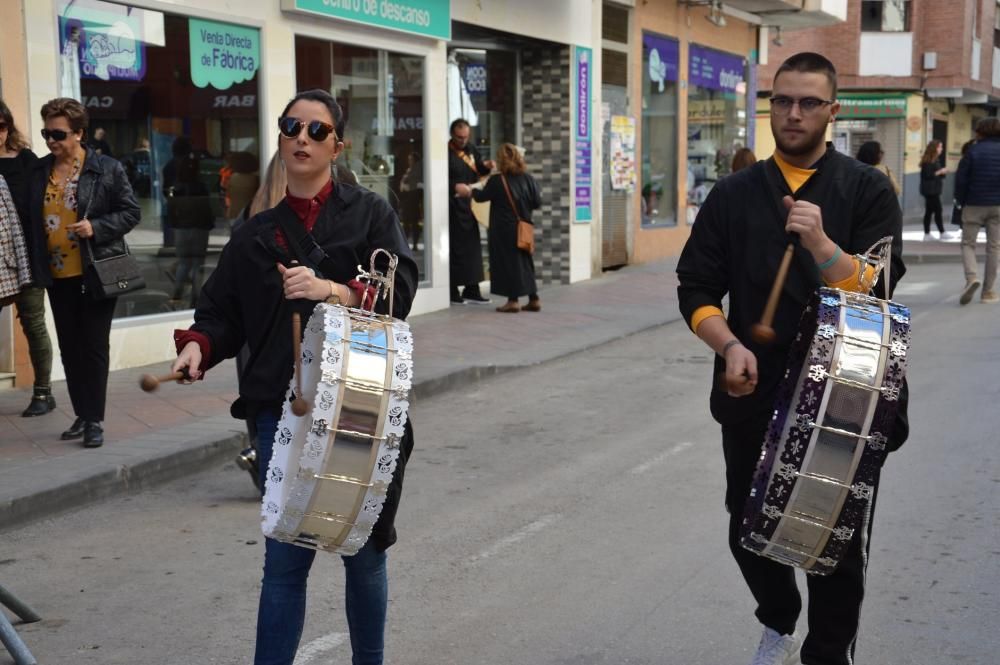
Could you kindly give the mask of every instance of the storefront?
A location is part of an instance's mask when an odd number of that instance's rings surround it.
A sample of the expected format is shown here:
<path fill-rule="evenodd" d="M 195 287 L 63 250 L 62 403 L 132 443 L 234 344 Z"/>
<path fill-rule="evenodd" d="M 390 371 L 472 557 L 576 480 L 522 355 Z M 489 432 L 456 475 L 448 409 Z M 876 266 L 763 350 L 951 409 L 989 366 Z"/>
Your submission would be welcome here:
<path fill-rule="evenodd" d="M 883 152 L 883 160 L 902 185 L 905 159 L 905 131 L 907 102 L 905 93 L 866 94 L 862 93 L 839 93 L 837 100 L 841 106 L 833 126 L 832 140 L 837 151 L 855 157 L 863 144 L 870 141 L 879 141 Z"/>

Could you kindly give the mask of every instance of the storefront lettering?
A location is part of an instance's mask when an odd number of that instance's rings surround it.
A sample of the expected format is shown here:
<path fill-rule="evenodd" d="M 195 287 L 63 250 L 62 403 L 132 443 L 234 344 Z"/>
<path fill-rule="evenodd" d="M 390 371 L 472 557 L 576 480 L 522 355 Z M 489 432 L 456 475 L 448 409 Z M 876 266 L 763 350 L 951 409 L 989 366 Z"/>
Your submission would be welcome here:
<path fill-rule="evenodd" d="M 249 80 L 254 77 L 259 67 L 259 31 L 255 29 L 192 18 L 189 22 L 191 68 L 192 80 L 196 86 L 204 88 L 210 85 L 218 90 L 224 90 L 237 83 Z"/>
<path fill-rule="evenodd" d="M 728 71 L 724 69 L 720 71 L 719 78 L 719 83 L 723 90 L 736 90 L 737 86 L 742 82 L 742 77 L 741 73 L 733 71 Z"/>
<path fill-rule="evenodd" d="M 112 107 L 114 103 L 113 97 L 109 95 L 103 96 L 84 96 L 81 101 L 86 108 L 103 109 L 108 109 Z"/>
<path fill-rule="evenodd" d="M 370 16 L 379 16 L 385 20 L 424 27 L 431 26 L 431 13 L 427 10 L 388 0 L 323 0 L 322 5 L 331 9 L 341 10 L 345 13 L 360 13 Z"/>
<path fill-rule="evenodd" d="M 219 95 L 214 98 L 213 104 L 213 108 L 251 108 L 255 106 L 256 102 L 256 95 Z"/>

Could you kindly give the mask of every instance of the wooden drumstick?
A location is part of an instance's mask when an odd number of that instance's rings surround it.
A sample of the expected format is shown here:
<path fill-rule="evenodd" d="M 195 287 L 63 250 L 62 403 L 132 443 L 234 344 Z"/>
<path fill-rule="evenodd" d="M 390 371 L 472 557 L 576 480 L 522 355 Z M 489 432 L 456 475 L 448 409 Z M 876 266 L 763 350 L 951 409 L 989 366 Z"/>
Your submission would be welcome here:
<path fill-rule="evenodd" d="M 751 337 L 760 344 L 772 344 L 776 337 L 776 333 L 772 325 L 781 292 L 789 270 L 795 247 L 793 243 L 789 243 L 785 251 L 760 322 L 751 326 Z"/>
<path fill-rule="evenodd" d="M 155 391 L 162 382 L 179 381 L 186 377 L 186 373 L 182 371 L 178 371 L 165 375 L 159 377 L 151 374 L 144 374 L 140 379 L 140 386 L 143 391 L 148 392 Z"/>
<path fill-rule="evenodd" d="M 308 404 L 302 396 L 301 367 L 301 318 L 299 312 L 293 312 L 292 319 L 293 350 L 295 365 L 296 391 L 296 396 L 292 403 L 291 408 L 293 414 L 300 417 L 305 415 L 308 411 Z"/>

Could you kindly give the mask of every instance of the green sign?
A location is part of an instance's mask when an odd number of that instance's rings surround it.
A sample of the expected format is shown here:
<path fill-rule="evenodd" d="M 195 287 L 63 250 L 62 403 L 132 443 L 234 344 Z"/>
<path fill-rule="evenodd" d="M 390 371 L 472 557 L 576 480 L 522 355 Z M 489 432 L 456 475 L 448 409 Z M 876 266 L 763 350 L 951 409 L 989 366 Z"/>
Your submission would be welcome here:
<path fill-rule="evenodd" d="M 282 8 L 301 11 L 332 18 L 344 20 L 447 40 L 451 38 L 450 0 L 282 0 Z"/>
<path fill-rule="evenodd" d="M 907 104 L 905 95 L 884 95 L 878 96 L 856 95 L 843 95 L 836 98 L 842 107 L 837 115 L 837 119 L 886 118 L 901 118 L 906 117 Z"/>
<path fill-rule="evenodd" d="M 226 90 L 234 84 L 253 79 L 260 65 L 260 43 L 259 30 L 242 26 L 190 18 L 189 23 L 189 34 L 191 79 L 196 86 L 202 88 L 210 86 L 220 90 Z"/>

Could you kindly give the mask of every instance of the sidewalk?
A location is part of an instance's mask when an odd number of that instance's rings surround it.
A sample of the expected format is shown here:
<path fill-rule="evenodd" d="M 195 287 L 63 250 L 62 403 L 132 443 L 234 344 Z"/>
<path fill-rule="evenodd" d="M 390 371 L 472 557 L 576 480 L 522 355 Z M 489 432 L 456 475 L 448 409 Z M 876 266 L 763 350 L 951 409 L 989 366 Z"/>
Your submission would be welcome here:
<path fill-rule="evenodd" d="M 922 216 L 909 216 L 904 219 L 903 229 L 904 259 L 908 264 L 915 263 L 961 263 L 961 228 L 950 223 L 950 219 L 945 220 L 945 232 L 953 235 L 942 240 L 935 228 L 932 232 L 933 240 L 924 240 L 924 235 L 922 223 Z M 981 262 L 985 261 L 986 238 L 985 230 L 981 230 L 977 239 L 976 249 L 977 259 Z"/>
<path fill-rule="evenodd" d="M 38 419 L 18 416 L 30 399 L 30 389 L 0 392 L 0 530 L 109 496 L 151 485 L 233 459 L 246 442 L 244 424 L 229 417 L 229 405 L 236 397 L 235 365 L 229 360 L 208 373 L 206 379 L 190 386 L 167 384 L 149 395 L 140 391 L 137 380 L 142 373 L 166 374 L 170 363 L 113 372 L 109 378 L 105 446 L 92 450 L 82 449 L 79 441 L 60 442 L 59 435 L 74 419 L 64 381 L 52 386 L 58 409 Z M 495 297 L 491 306 L 467 305 L 413 317 L 415 376 L 413 395 L 416 399 L 457 388 L 511 369 L 539 364 L 579 351 L 610 343 L 627 335 L 680 319 L 676 303 L 676 258 L 639 266 L 630 266 L 578 284 L 549 286 L 540 293 L 544 309 L 539 313 L 499 314 L 492 309 L 504 299 Z"/>

